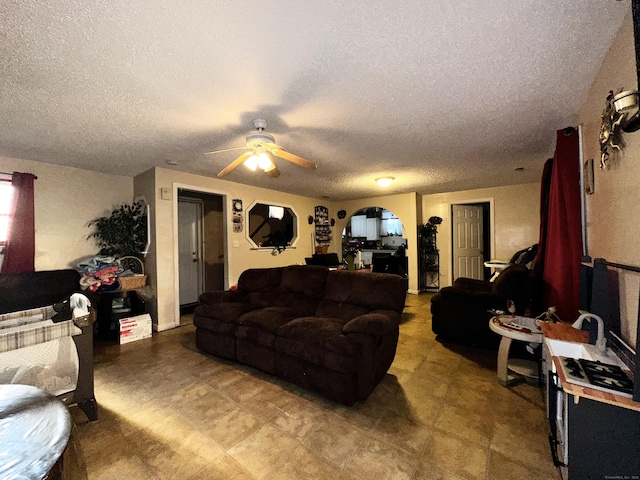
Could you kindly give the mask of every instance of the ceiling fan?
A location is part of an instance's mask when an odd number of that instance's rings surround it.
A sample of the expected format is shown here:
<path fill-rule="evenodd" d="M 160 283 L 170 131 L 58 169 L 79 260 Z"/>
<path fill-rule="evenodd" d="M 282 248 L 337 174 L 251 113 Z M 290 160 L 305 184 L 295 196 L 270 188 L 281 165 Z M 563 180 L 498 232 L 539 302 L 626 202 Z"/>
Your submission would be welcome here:
<path fill-rule="evenodd" d="M 274 157 L 278 157 L 291 162 L 302 167 L 310 169 L 316 169 L 317 165 L 303 158 L 293 154 L 287 151 L 275 143 L 275 138 L 271 135 L 264 132 L 267 124 L 266 120 L 262 119 L 255 119 L 253 122 L 257 132 L 248 134 L 246 138 L 246 146 L 240 147 L 236 147 L 209 152 L 206 154 L 215 154 L 232 150 L 247 149 L 249 150 L 242 154 L 216 175 L 221 178 L 226 175 L 242 163 L 253 172 L 259 167 L 271 177 L 275 178 L 281 175 L 275 164 Z"/>

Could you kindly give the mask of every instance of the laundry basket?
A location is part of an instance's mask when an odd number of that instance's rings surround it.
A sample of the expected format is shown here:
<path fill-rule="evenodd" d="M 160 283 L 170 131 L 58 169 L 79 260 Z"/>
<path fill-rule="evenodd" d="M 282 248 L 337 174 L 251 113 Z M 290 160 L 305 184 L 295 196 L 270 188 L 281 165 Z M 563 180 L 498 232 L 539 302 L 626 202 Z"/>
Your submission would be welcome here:
<path fill-rule="evenodd" d="M 146 285 L 147 275 L 144 274 L 144 266 L 141 260 L 134 256 L 126 256 L 120 258 L 119 262 L 122 270 L 129 270 L 135 274 L 131 276 L 118 276 L 118 280 L 121 290 L 133 290 L 142 288 Z"/>

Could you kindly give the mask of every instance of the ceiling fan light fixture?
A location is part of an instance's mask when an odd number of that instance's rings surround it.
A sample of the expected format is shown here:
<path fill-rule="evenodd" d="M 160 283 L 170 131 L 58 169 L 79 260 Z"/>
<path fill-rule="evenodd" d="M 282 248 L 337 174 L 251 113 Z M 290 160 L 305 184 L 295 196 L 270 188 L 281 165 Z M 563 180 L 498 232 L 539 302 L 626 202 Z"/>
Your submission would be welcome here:
<path fill-rule="evenodd" d="M 258 156 L 254 154 L 255 155 L 251 155 L 248 159 L 244 161 L 244 166 L 248 168 L 248 169 L 255 172 L 258 166 Z"/>
<path fill-rule="evenodd" d="M 263 152 L 257 156 L 257 166 L 261 169 L 267 172 L 275 168 L 275 166 L 271 160 L 271 159 L 267 153 Z"/>
<path fill-rule="evenodd" d="M 375 179 L 379 186 L 383 187 L 387 187 L 391 185 L 391 183 L 396 179 L 393 177 L 380 177 Z"/>

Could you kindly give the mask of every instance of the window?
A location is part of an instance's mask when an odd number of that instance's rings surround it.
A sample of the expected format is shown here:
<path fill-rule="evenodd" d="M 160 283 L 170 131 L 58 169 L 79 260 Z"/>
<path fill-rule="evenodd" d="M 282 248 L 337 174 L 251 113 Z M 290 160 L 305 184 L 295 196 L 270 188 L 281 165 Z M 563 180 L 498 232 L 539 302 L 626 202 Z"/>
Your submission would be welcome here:
<path fill-rule="evenodd" d="M 295 239 L 297 234 L 297 219 L 295 214 L 291 208 L 280 206 L 261 203 L 255 203 L 249 210 L 248 216 L 249 226 L 248 236 L 257 247 L 272 247 L 280 245 L 291 245 Z"/>
<path fill-rule="evenodd" d="M 0 181 L 0 246 L 4 246 L 7 238 L 7 236 L 10 218 L 10 208 L 14 189 L 9 181 Z"/>

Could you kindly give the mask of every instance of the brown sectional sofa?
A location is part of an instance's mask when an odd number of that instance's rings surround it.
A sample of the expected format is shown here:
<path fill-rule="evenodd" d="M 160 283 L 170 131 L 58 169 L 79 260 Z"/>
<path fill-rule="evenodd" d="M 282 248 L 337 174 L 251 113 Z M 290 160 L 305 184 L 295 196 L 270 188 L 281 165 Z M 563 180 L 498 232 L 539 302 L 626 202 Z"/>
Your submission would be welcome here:
<path fill-rule="evenodd" d="M 398 338 L 400 317 L 405 304 L 406 282 L 402 277 L 396 275 L 347 271 L 330 271 L 325 266 L 294 266 L 246 270 L 239 278 L 237 290 L 203 293 L 194 312 L 197 348 L 205 352 L 245 363 L 320 393 L 333 400 L 348 405 L 365 400 L 384 376 L 394 359 Z"/>

